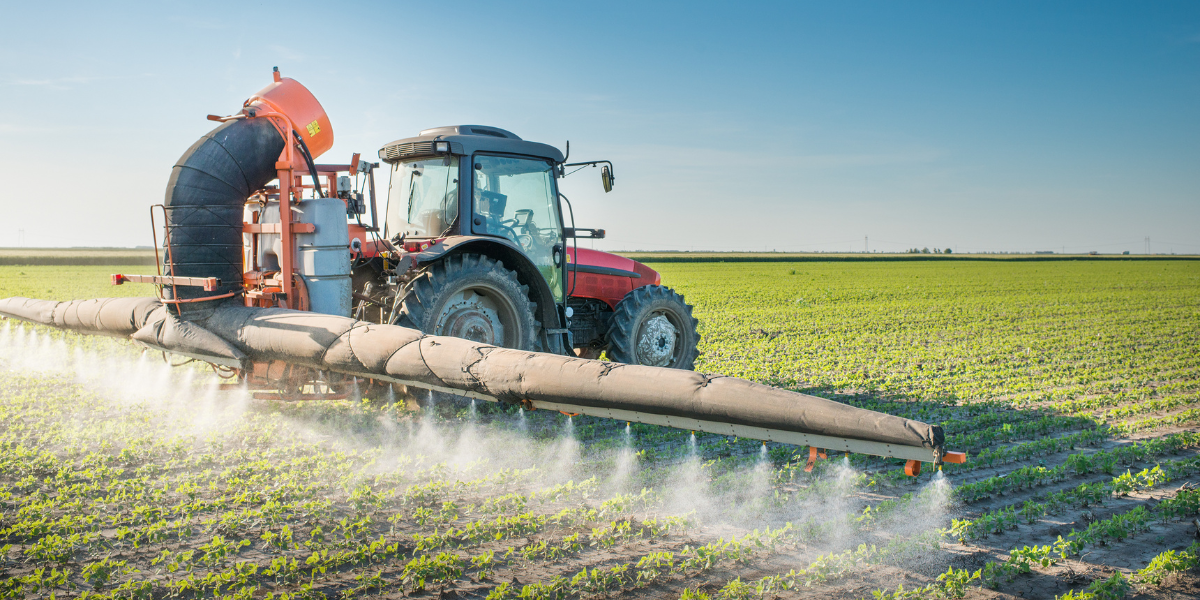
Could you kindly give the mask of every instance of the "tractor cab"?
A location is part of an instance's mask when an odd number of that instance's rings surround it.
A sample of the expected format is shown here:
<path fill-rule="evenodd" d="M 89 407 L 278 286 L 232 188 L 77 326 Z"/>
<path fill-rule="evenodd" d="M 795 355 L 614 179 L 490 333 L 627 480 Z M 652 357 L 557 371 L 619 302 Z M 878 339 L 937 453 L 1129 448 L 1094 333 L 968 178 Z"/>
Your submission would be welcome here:
<path fill-rule="evenodd" d="M 387 162 L 394 155 L 385 213 L 385 236 L 394 244 L 410 241 L 442 239 L 452 236 L 480 236 L 506 241 L 530 260 L 544 278 L 556 302 L 561 302 L 565 294 L 562 261 L 564 233 L 557 192 L 555 171 L 564 158 L 555 147 L 525 141 L 505 130 L 475 126 L 457 126 L 425 130 L 420 136 L 397 141 L 385 147 L 380 156 Z"/>
<path fill-rule="evenodd" d="M 613 360 L 690 368 L 696 356 L 695 322 L 681 296 L 658 285 L 660 279 L 654 271 L 629 259 L 596 251 L 579 251 L 573 242 L 579 237 L 602 238 L 604 231 L 566 227 L 557 180 L 567 175 L 566 167 L 602 166 L 602 185 L 606 191 L 612 190 L 612 165 L 607 161 L 566 164 L 566 156 L 553 146 L 527 141 L 508 131 L 493 127 L 465 125 L 434 128 L 385 145 L 378 154 L 391 171 L 376 254 L 355 272 L 356 317 L 378 316 L 379 321 L 416 328 L 431 334 L 452 335 L 501 346 L 598 357 L 605 349 Z M 639 290 L 636 311 L 620 323 L 623 331 L 611 331 L 622 303 Z M 638 335 L 646 341 L 641 360 L 637 355 Z M 658 306 L 649 312 L 639 310 L 650 304 Z M 622 333 L 628 340 L 612 340 Z"/>

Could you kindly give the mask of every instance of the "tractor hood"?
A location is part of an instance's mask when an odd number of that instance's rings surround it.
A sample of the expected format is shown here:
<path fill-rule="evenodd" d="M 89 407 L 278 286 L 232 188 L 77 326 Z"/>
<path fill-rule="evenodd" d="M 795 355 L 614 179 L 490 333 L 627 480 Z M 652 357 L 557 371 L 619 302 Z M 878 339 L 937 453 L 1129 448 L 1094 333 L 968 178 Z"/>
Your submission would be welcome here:
<path fill-rule="evenodd" d="M 581 267 L 590 267 L 587 272 L 630 277 L 635 279 L 634 288 L 644 285 L 661 285 L 661 277 L 659 273 L 643 264 L 628 258 L 614 254 L 585 248 L 573 248 L 568 246 L 567 250 L 569 263 Z"/>

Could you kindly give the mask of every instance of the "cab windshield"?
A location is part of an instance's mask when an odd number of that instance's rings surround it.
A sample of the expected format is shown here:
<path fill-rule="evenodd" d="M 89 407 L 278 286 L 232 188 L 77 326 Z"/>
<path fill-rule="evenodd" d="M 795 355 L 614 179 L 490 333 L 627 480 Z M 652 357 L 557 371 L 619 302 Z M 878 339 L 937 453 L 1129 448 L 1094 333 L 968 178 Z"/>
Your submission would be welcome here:
<path fill-rule="evenodd" d="M 458 178 L 459 160 L 456 155 L 397 163 L 393 165 L 386 210 L 385 235 L 390 238 L 398 236 L 425 238 L 439 237 L 449 230 L 458 216 Z"/>

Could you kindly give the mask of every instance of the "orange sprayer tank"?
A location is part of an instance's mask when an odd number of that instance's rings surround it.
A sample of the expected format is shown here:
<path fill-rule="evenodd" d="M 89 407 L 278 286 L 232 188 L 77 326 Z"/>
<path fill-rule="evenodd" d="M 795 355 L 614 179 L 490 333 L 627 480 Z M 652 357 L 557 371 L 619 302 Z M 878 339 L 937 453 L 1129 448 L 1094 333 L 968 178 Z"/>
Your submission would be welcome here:
<path fill-rule="evenodd" d="M 274 74 L 275 81 L 250 97 L 244 104 L 245 108 L 255 108 L 269 110 L 287 115 L 304 141 L 314 159 L 318 157 L 331 148 L 334 142 L 333 131 L 328 117 L 322 106 L 308 89 L 294 79 L 281 77 L 277 70 Z M 307 172 L 307 165 L 298 157 L 294 167 Z"/>

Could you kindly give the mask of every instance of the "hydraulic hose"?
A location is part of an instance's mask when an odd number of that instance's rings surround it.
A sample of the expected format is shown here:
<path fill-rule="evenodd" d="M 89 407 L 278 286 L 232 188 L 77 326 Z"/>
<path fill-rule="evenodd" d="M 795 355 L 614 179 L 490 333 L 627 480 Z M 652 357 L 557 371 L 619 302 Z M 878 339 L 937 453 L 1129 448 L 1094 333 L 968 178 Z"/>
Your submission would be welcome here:
<path fill-rule="evenodd" d="M 293 131 L 292 133 L 295 140 L 297 148 L 305 160 L 306 165 L 309 169 L 313 184 L 313 188 L 315 196 L 321 198 L 326 197 L 321 187 L 318 176 L 318 172 L 314 160 L 303 139 L 298 132 Z"/>
<path fill-rule="evenodd" d="M 222 283 L 214 291 L 206 291 L 198 287 L 164 287 L 164 295 L 169 299 L 193 299 L 226 295 L 241 289 L 243 272 L 242 237 L 243 208 L 247 197 L 277 177 L 275 162 L 283 150 L 285 141 L 269 119 L 236 119 L 224 123 L 203 136 L 184 153 L 174 167 L 167 186 L 164 204 L 169 235 L 169 251 L 163 253 L 163 271 L 165 275 L 185 277 L 218 277 Z M 185 318 L 205 318 L 218 302 L 178 303 L 178 314 Z"/>

